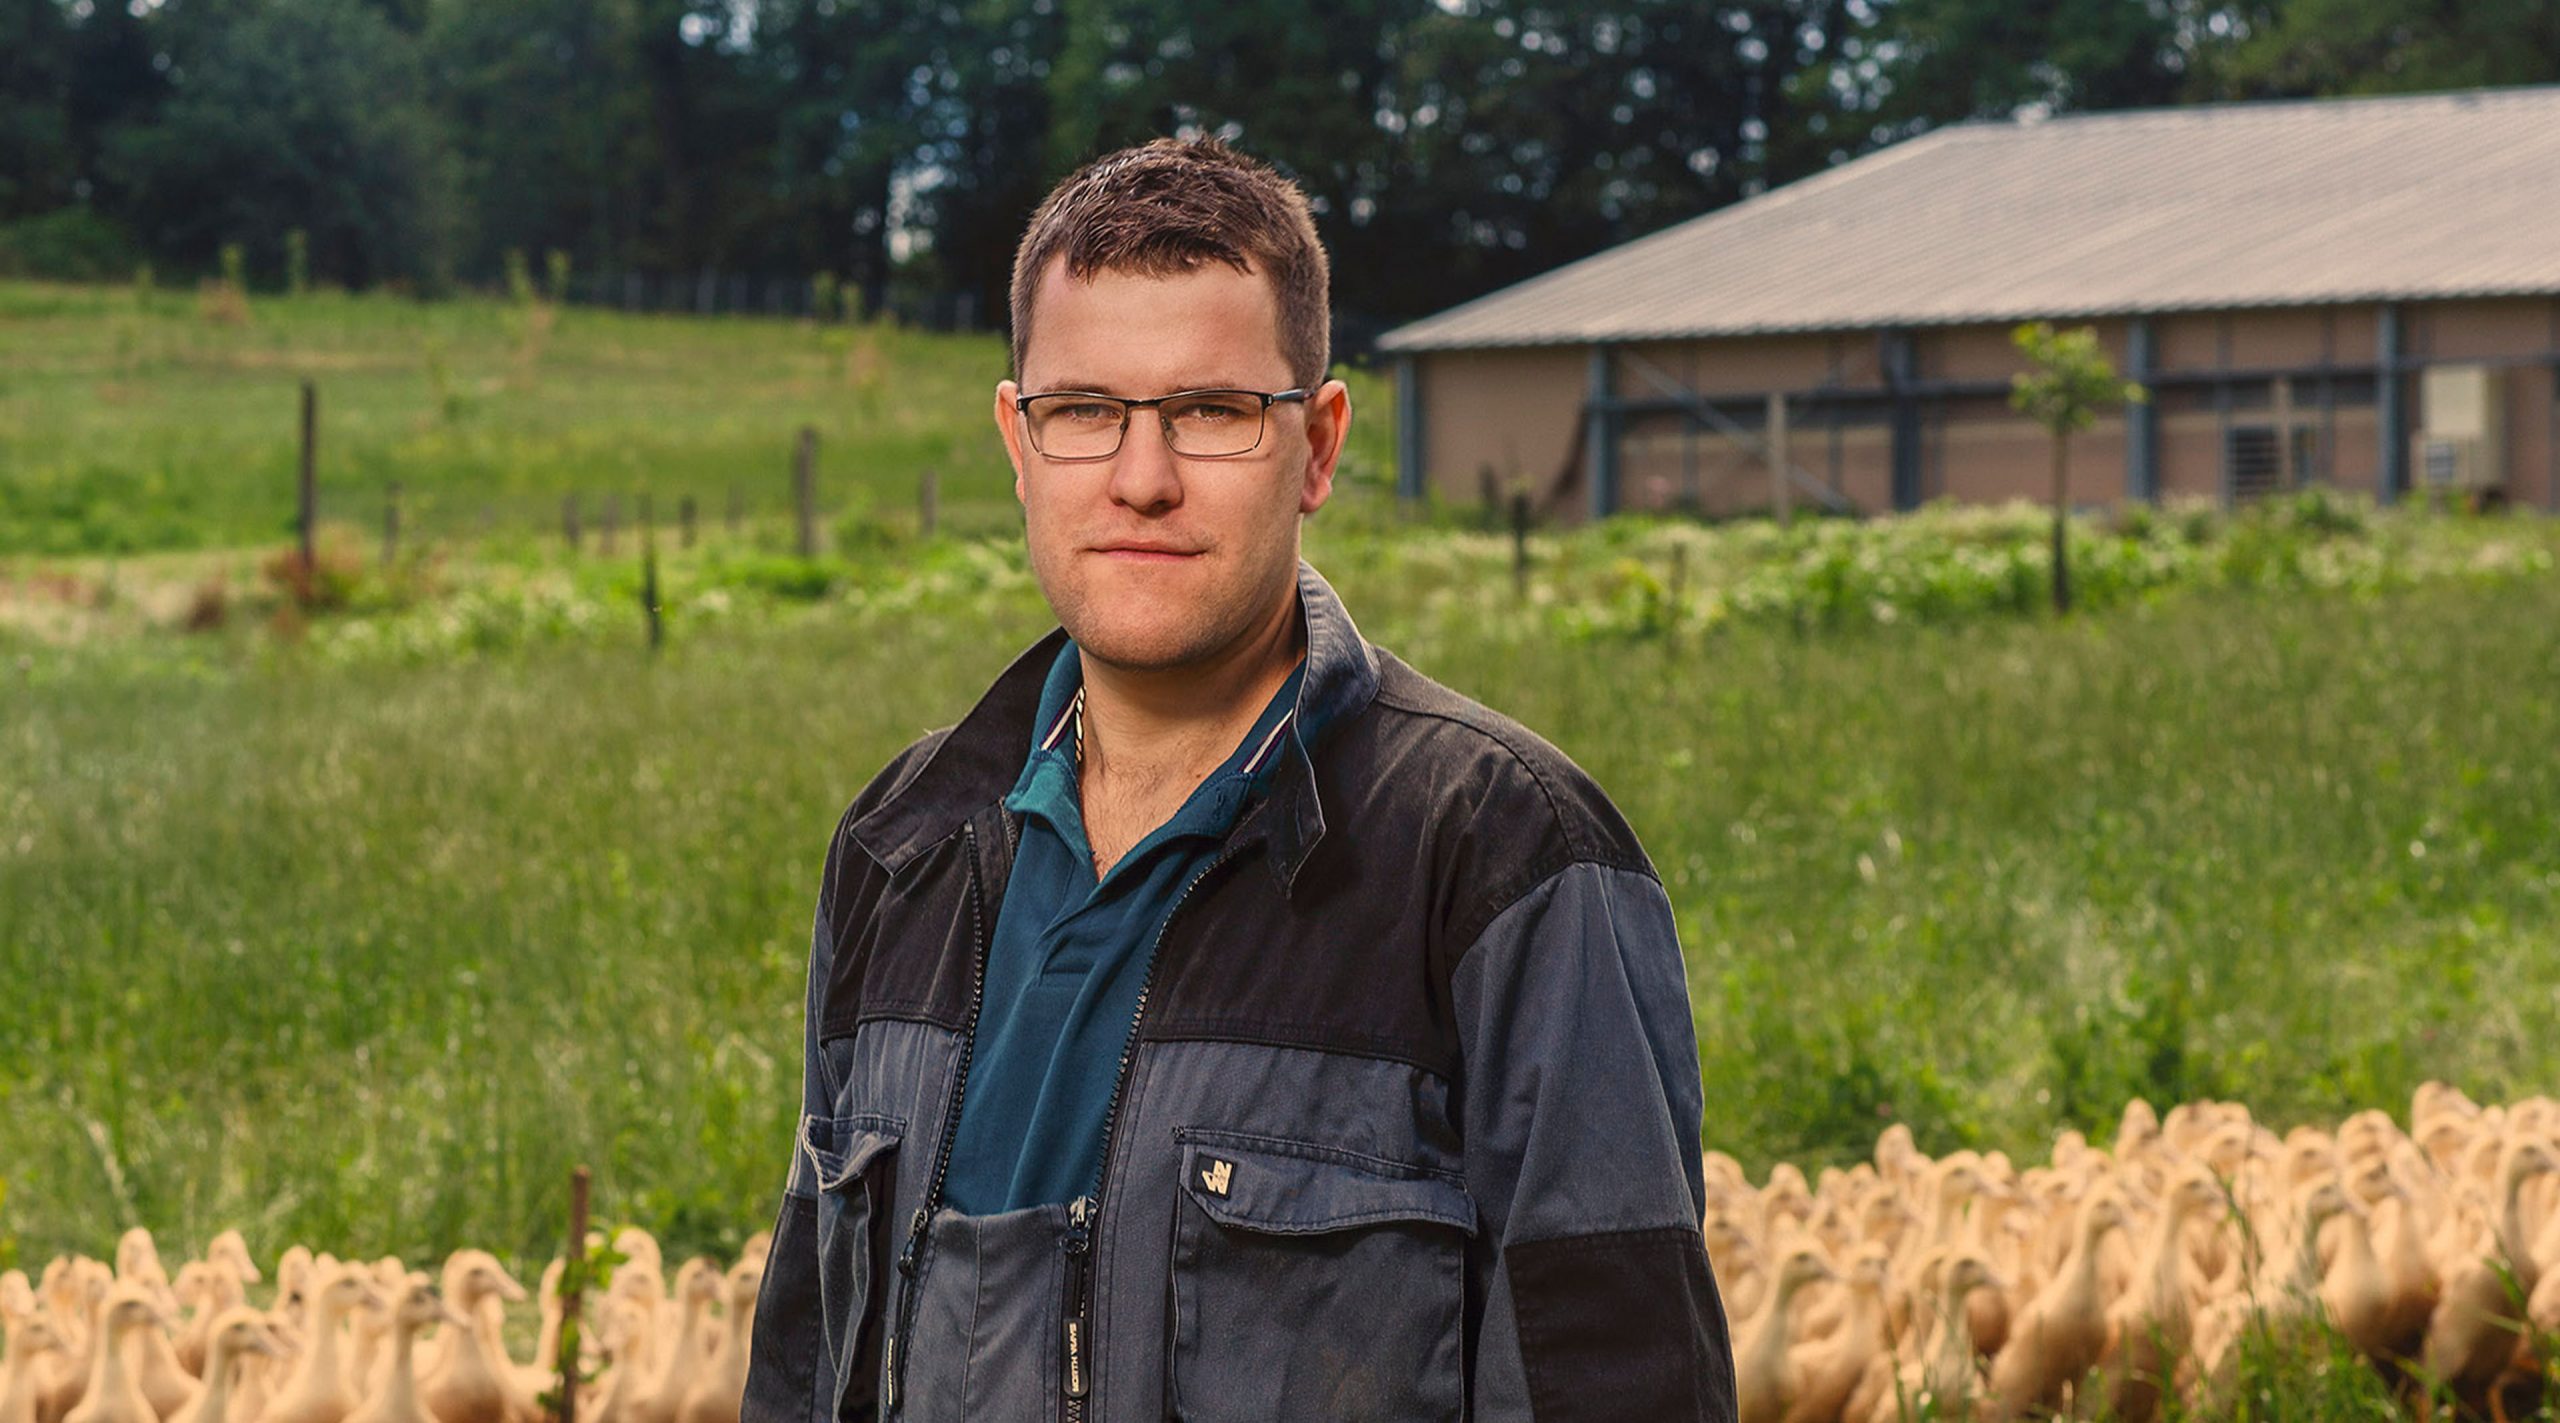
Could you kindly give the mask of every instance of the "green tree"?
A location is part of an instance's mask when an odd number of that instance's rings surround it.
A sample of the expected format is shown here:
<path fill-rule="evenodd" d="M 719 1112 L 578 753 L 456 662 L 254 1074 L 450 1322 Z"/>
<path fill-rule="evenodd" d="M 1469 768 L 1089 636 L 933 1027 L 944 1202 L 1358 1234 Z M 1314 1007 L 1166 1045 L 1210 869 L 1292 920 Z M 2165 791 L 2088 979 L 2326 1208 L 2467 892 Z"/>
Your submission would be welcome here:
<path fill-rule="evenodd" d="M 110 138 L 105 161 L 131 225 L 167 255 L 201 266 L 224 240 L 247 243 L 254 260 L 271 272 L 281 267 L 287 230 L 307 230 L 312 274 L 355 287 L 397 278 L 434 291 L 450 276 L 453 173 L 441 123 L 428 104 L 415 42 L 362 0 L 267 0 L 263 3 L 172 7 L 173 92 L 155 114 L 123 124 Z"/>
<path fill-rule="evenodd" d="M 2090 326 L 2058 331 L 2047 321 L 2018 326 L 2012 340 L 2029 365 L 2013 377 L 2011 405 L 2046 428 L 2052 439 L 2052 561 L 2054 605 L 2057 613 L 2068 614 L 2070 606 L 2066 532 L 2069 506 L 2068 451 L 2070 436 L 2088 427 L 2102 408 L 2121 402 L 2146 402 L 2149 393 L 2138 383 L 2120 381 Z"/>
<path fill-rule="evenodd" d="M 2547 0 L 2286 0 L 2261 19 L 2231 54 L 2218 87 L 2238 97 L 2317 96 L 2436 90 L 2560 82 L 2560 7 Z"/>

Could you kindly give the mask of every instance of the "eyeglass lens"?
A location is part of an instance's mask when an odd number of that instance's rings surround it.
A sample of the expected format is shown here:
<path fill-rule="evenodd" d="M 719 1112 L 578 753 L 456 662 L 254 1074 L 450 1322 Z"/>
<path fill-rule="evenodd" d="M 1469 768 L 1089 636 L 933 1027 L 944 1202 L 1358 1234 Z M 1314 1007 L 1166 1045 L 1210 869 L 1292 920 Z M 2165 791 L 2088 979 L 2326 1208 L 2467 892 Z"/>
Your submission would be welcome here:
<path fill-rule="evenodd" d="M 1236 392 L 1206 392 L 1186 395 L 1156 407 L 1170 448 L 1177 454 L 1201 458 L 1239 455 L 1255 449 L 1261 441 L 1267 406 L 1258 395 Z M 1073 393 L 1033 397 L 1025 409 L 1033 444 L 1045 456 L 1062 459 L 1100 458 L 1117 452 L 1132 412 L 1123 401 Z"/>

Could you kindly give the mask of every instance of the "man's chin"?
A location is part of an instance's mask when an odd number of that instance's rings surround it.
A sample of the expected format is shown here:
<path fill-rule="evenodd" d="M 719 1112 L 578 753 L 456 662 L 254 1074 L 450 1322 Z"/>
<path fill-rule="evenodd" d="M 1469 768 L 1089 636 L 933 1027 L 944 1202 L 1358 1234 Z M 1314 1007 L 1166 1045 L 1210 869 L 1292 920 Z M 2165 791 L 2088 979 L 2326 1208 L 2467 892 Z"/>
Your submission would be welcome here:
<path fill-rule="evenodd" d="M 1084 654 L 1114 668 L 1134 672 L 1170 671 L 1208 661 L 1218 649 L 1207 625 L 1194 619 L 1204 610 L 1158 606 L 1096 616 L 1090 608 L 1069 631 Z"/>

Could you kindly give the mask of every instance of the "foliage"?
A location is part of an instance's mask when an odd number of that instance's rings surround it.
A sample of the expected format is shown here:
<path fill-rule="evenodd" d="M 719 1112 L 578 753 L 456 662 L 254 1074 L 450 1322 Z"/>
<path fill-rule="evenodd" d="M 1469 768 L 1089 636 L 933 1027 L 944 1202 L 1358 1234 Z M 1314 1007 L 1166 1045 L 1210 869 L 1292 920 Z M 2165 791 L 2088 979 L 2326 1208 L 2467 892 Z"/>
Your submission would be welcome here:
<path fill-rule="evenodd" d="M 130 236 L 117 224 L 86 205 L 73 205 L 0 224 L 0 276 L 102 282 L 134 268 L 134 248 Z"/>
<path fill-rule="evenodd" d="M 2089 427 L 2101 409 L 2120 402 L 2145 403 L 2150 396 L 2139 383 L 2119 380 L 2092 327 L 2084 326 L 2058 332 L 2048 321 L 2022 324 L 2012 332 L 2013 343 L 2028 363 L 2013 379 L 2010 406 L 2046 428 L 2057 440 Z"/>
<path fill-rule="evenodd" d="M 1105 148 L 1174 132 L 1227 134 L 1297 178 L 1314 198 L 1348 350 L 1389 321 L 1424 313 L 1951 121 L 2261 95 L 2401 91 L 2560 80 L 2560 21 L 2531 0 L 2067 0 L 1761 0 L 1711 10 L 1667 0 L 1559 7 L 1518 0 L 1355 0 L 1313 24 L 1272 5 L 1183 6 L 1168 0 L 986 0 L 959 7 L 876 0 L 636 0 L 606 5 L 577 0 L 193 0 L 181 5 L 99 6 L 28 0 L 0 21 L 0 224 L 87 206 L 152 258 L 198 276 L 221 239 L 247 241 L 263 282 L 278 272 L 282 232 L 308 229 L 315 281 L 434 290 L 449 272 L 498 286 L 506 252 L 562 253 L 601 297 L 626 273 L 692 282 L 711 272 L 798 284 L 824 270 L 860 311 L 901 306 L 995 327 L 1022 218 L 1052 181 Z"/>

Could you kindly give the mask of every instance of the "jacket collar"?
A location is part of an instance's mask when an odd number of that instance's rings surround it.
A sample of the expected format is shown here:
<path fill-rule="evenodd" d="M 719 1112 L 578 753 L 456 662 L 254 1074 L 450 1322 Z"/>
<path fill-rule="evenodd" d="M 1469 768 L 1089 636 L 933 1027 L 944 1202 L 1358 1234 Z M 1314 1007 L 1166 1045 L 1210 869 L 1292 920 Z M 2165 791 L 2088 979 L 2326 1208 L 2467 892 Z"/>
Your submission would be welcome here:
<path fill-rule="evenodd" d="M 892 876 L 973 816 L 996 806 L 1019 777 L 1047 675 L 1068 637 L 1059 627 L 1019 654 L 913 775 L 849 827 L 854 840 Z M 1248 817 L 1242 833 L 1268 835 L 1270 867 L 1285 895 L 1326 827 L 1308 743 L 1362 713 L 1375 696 L 1379 677 L 1376 658 L 1330 585 L 1302 558 L 1296 583 L 1307 662 L 1282 762 L 1274 768 L 1270 799 L 1261 815 Z"/>

